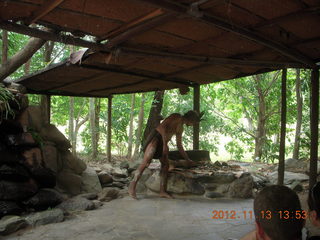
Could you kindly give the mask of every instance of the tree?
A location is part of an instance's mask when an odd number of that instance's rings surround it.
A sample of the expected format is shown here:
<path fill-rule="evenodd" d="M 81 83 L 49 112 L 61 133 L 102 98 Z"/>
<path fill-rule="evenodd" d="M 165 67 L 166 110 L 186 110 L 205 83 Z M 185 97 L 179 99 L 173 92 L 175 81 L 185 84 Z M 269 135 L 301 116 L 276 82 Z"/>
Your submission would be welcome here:
<path fill-rule="evenodd" d="M 99 132 L 99 124 L 100 104 L 100 99 L 92 98 L 90 98 L 89 101 L 89 111 L 90 127 L 91 137 L 92 157 L 95 158 L 98 156 L 98 152 Z"/>
<path fill-rule="evenodd" d="M 159 124 L 161 119 L 160 117 L 163 104 L 164 91 L 156 91 L 154 94 L 154 96 L 152 104 L 150 110 L 149 115 L 146 126 L 143 136 L 142 145 L 144 144 L 147 138 L 153 129 L 155 129 Z"/>
<path fill-rule="evenodd" d="M 127 157 L 130 159 L 132 155 L 133 136 L 133 123 L 134 115 L 135 99 L 135 94 L 132 94 L 131 103 L 130 120 L 129 125 L 129 129 L 128 144 L 128 148 Z"/>
<path fill-rule="evenodd" d="M 3 30 L 2 33 L 2 65 L 5 65 L 7 61 L 8 57 L 8 32 L 5 30 Z"/>
<path fill-rule="evenodd" d="M 144 109 L 145 99 L 145 95 L 146 94 L 142 93 L 141 98 L 141 104 L 139 112 L 138 120 L 138 124 L 137 128 L 136 135 L 135 149 L 133 158 L 136 159 L 138 157 L 139 153 L 139 148 L 141 144 L 141 138 L 142 130 L 144 115 Z"/>
<path fill-rule="evenodd" d="M 302 123 L 302 112 L 303 100 L 301 90 L 301 84 L 300 73 L 300 69 L 296 69 L 296 97 L 297 107 L 297 111 L 296 120 L 297 118 L 295 136 L 294 142 L 293 157 L 291 158 L 298 159 L 299 159 L 300 139 Z"/>
<path fill-rule="evenodd" d="M 24 48 L 23 48 L 19 51 L 13 56 L 9 59 L 8 58 L 7 62 L 0 67 L 0 82 L 16 70 L 22 65 L 28 61 L 36 51 L 40 49 L 45 43 L 46 41 L 41 39 L 35 38 L 30 38 L 30 39 Z"/>

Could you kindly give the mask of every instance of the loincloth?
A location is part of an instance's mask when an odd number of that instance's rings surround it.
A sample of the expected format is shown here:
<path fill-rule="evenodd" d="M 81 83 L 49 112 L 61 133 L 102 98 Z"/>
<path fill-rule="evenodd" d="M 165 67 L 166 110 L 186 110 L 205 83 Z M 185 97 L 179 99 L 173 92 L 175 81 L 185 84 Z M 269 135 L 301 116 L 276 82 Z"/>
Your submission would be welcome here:
<path fill-rule="evenodd" d="M 160 159 L 163 153 L 163 142 L 162 135 L 155 129 L 151 131 L 151 132 L 147 138 L 147 139 L 143 147 L 143 151 L 144 153 L 147 147 L 151 142 L 152 140 L 156 138 L 158 140 L 155 153 L 154 152 L 153 158 L 158 159 Z"/>

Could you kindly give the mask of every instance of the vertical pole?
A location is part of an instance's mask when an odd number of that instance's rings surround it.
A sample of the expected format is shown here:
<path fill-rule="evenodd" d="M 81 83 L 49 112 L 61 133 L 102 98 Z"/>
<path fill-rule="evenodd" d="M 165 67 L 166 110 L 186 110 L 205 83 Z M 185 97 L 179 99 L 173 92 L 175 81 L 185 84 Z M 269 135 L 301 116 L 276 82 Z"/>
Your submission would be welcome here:
<path fill-rule="evenodd" d="M 318 150 L 318 135 L 319 127 L 318 129 L 319 119 L 319 69 L 313 69 L 311 73 L 311 90 L 310 99 L 310 129 L 311 133 L 310 154 L 310 166 L 309 185 L 309 189 L 311 189 L 313 185 L 317 182 L 317 172 Z"/>
<path fill-rule="evenodd" d="M 44 122 L 47 124 L 51 123 L 50 122 L 51 108 L 51 96 L 49 95 L 42 95 L 40 99 L 41 114 L 42 114 Z"/>
<path fill-rule="evenodd" d="M 111 162 L 111 135 L 112 119 L 112 95 L 108 97 L 108 117 L 107 140 L 107 161 Z"/>
<path fill-rule="evenodd" d="M 199 114 L 200 112 L 200 87 L 201 86 L 198 85 L 194 86 L 193 110 L 198 112 Z M 193 150 L 199 150 L 199 132 L 200 128 L 199 127 L 199 123 L 198 123 L 193 126 Z"/>
<path fill-rule="evenodd" d="M 50 124 L 51 116 L 51 95 L 46 95 L 46 100 L 47 110 L 47 114 L 46 112 L 47 116 L 47 119 L 49 124 Z"/>
<path fill-rule="evenodd" d="M 284 180 L 285 160 L 285 148 L 286 128 L 286 119 L 287 103 L 286 94 L 287 74 L 287 69 L 283 69 L 282 71 L 282 75 L 281 96 L 281 126 L 280 143 L 279 156 L 278 177 L 278 185 L 283 185 Z"/>

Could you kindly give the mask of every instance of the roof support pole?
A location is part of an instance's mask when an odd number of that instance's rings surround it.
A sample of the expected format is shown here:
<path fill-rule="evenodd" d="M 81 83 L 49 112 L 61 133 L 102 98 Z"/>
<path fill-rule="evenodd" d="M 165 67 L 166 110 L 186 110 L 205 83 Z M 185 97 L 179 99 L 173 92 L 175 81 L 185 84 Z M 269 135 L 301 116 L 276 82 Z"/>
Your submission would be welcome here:
<path fill-rule="evenodd" d="M 286 97 L 287 73 L 287 69 L 283 69 L 282 71 L 282 75 L 281 96 L 281 124 L 280 143 L 279 152 L 278 181 L 278 185 L 283 185 L 284 180 L 285 160 L 285 148 L 286 128 L 286 121 L 287 101 Z"/>
<path fill-rule="evenodd" d="M 43 95 L 41 96 L 40 105 L 42 114 L 44 122 L 47 124 L 50 124 L 51 107 L 51 96 L 49 95 Z"/>
<path fill-rule="evenodd" d="M 195 85 L 194 88 L 193 105 L 193 110 L 199 113 L 200 113 L 200 85 Z M 200 128 L 199 123 L 198 123 L 193 126 L 193 150 L 199 150 L 199 136 Z"/>
<path fill-rule="evenodd" d="M 112 95 L 110 96 L 108 96 L 108 111 L 107 134 L 107 144 L 106 148 L 107 152 L 107 161 L 110 162 L 111 162 L 111 136 L 112 118 Z"/>
<path fill-rule="evenodd" d="M 318 150 L 318 136 L 319 126 L 318 128 L 319 120 L 319 69 L 313 69 L 311 73 L 311 78 L 310 111 L 310 129 L 311 133 L 310 154 L 310 166 L 309 173 L 310 171 L 309 185 L 309 189 L 311 189 L 317 181 L 317 172 Z"/>

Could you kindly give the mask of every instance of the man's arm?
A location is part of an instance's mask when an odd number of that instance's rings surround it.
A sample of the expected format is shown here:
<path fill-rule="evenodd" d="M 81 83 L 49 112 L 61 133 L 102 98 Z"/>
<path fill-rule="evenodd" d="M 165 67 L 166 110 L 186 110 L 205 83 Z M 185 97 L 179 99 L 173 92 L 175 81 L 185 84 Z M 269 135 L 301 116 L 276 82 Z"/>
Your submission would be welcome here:
<path fill-rule="evenodd" d="M 183 157 L 184 159 L 189 160 L 190 160 L 190 159 L 184 149 L 182 143 L 182 130 L 180 133 L 180 131 L 176 133 L 176 140 L 178 149 L 180 153 Z"/>

